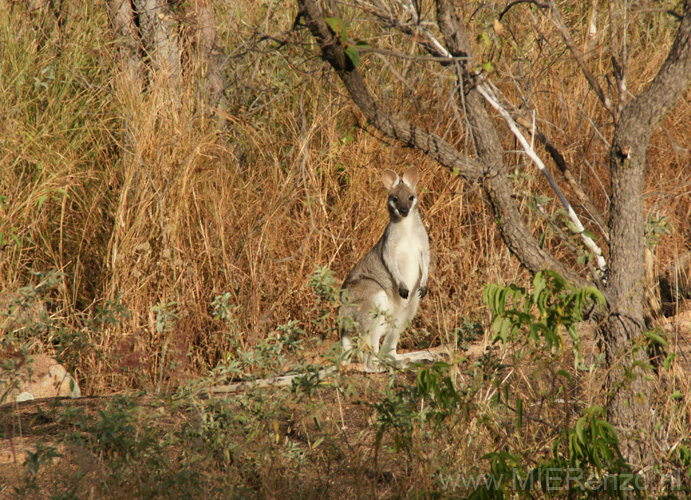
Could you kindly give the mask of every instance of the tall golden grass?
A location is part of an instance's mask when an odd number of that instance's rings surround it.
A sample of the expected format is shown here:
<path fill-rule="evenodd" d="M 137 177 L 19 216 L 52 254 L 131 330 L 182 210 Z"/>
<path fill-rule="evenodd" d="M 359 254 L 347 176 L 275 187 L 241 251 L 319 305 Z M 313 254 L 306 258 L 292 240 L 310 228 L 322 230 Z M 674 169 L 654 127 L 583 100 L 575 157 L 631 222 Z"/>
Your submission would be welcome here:
<path fill-rule="evenodd" d="M 227 106 L 217 110 L 206 109 L 198 86 L 205 67 L 191 56 L 186 62 L 182 95 L 173 95 L 163 76 L 151 78 L 142 92 L 125 85 L 116 60 L 117 47 L 103 2 L 64 2 L 58 7 L 29 13 L 23 3 L 1 0 L 0 136 L 0 239 L 0 292 L 9 294 L 36 279 L 34 273 L 59 270 L 65 278 L 51 296 L 53 318 L 87 334 L 103 356 L 82 358 L 77 367 L 83 393 L 96 394 L 128 388 L 152 388 L 162 379 L 168 386 L 213 367 L 236 345 L 253 345 L 290 320 L 298 320 L 309 336 L 324 335 L 336 342 L 336 331 L 323 331 L 312 325 L 317 300 L 306 285 L 316 266 L 329 266 L 340 279 L 380 236 L 387 220 L 380 174 L 385 167 L 400 171 L 413 164 L 421 168 L 421 204 L 435 254 L 428 298 L 423 302 L 412 332 L 402 340 L 403 347 L 453 342 L 455 331 L 466 321 L 488 323 L 481 293 L 486 282 L 525 282 L 527 276 L 502 244 L 490 210 L 477 187 L 468 186 L 420 154 L 384 140 L 369 128 L 320 59 L 306 31 L 291 31 L 297 7 L 279 2 L 212 2 L 218 31 L 217 44 L 229 57 L 225 70 Z M 536 14 L 524 23 L 526 9 L 503 19 L 521 43 L 492 31 L 492 20 L 503 4 L 491 1 L 473 15 L 479 4 L 464 6 L 464 15 L 478 31 L 478 53 L 495 64 L 493 80 L 515 104 L 526 98 L 537 111 L 539 124 L 564 155 L 602 212 L 607 213 L 607 151 L 611 124 L 548 22 Z M 691 106 L 687 95 L 656 132 L 650 149 L 645 208 L 651 217 L 664 216 L 670 230 L 660 236 L 656 265 L 664 266 L 691 244 L 689 155 Z M 368 54 L 360 64 L 374 92 L 386 106 L 472 152 L 465 125 L 451 105 L 452 78 L 437 65 Z M 629 30 L 629 88 L 634 94 L 646 86 L 666 55 L 674 33 L 672 20 L 659 11 L 638 13 Z M 552 197 L 505 130 L 506 164 L 517 172 L 517 192 L 536 235 L 548 230 L 546 220 L 528 208 L 534 192 Z M 117 300 L 131 313 L 119 323 L 98 331 L 87 329 L 82 318 Z M 210 317 L 213 298 L 229 291 L 239 324 L 235 339 Z M 382 37 L 375 25 L 352 23 L 355 35 L 387 49 L 396 42 L 414 51 L 418 41 Z M 587 39 L 588 4 L 574 1 L 566 21 L 579 41 Z M 607 40 L 600 39 L 588 56 L 600 75 L 610 67 Z M 155 306 L 162 305 L 176 317 L 170 328 L 157 329 Z M 257 41 L 263 32 L 288 41 L 283 47 L 271 40 Z M 531 95 L 520 94 L 515 80 L 529 81 Z M 544 244 L 557 248 L 559 239 L 548 231 Z M 32 348 L 50 350 L 50 338 L 42 338 Z M 559 207 L 548 203 L 546 211 L 552 215 Z M 601 30 L 608 19 L 600 13 Z"/>

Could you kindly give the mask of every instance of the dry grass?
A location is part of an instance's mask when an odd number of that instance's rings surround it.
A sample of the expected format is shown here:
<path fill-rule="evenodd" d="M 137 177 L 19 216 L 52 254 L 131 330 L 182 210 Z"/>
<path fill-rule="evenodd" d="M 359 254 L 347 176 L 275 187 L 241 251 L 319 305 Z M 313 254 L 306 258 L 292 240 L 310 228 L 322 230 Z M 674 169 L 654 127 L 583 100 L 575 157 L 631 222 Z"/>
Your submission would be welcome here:
<path fill-rule="evenodd" d="M 465 323 L 490 324 L 481 293 L 488 282 L 528 284 L 530 278 L 505 248 L 480 190 L 455 178 L 418 153 L 380 139 L 349 101 L 336 77 L 321 64 L 306 31 L 290 32 L 296 13 L 293 3 L 212 2 L 218 29 L 217 45 L 228 55 L 226 105 L 212 116 L 198 89 L 204 65 L 187 53 L 182 99 L 172 98 L 166 78 L 152 78 L 144 92 L 136 92 L 122 79 L 104 3 L 65 2 L 45 12 L 28 13 L 22 3 L 0 0 L 0 46 L 4 52 L 0 62 L 0 247 L 0 294 L 11 296 L 49 270 L 59 270 L 65 278 L 45 296 L 54 323 L 84 336 L 95 348 L 73 360 L 83 392 L 92 396 L 138 389 L 168 391 L 274 336 L 278 327 L 296 319 L 306 339 L 327 338 L 326 344 L 308 340 L 309 348 L 323 355 L 337 339 L 332 317 L 326 326 L 313 322 L 321 305 L 307 284 L 317 266 L 328 266 L 340 280 L 380 236 L 387 221 L 380 173 L 385 167 L 401 171 L 414 163 L 421 171 L 421 203 L 434 254 L 429 294 L 402 345 L 406 349 L 454 342 Z M 532 8 L 517 6 L 502 20 L 506 30 L 500 38 L 491 25 L 503 2 L 465 6 L 464 15 L 486 39 L 478 38 L 478 55 L 495 63 L 494 81 L 516 105 L 524 99 L 536 108 L 538 124 L 560 150 L 604 216 L 609 208 L 606 140 L 611 136 L 612 124 L 565 51 L 553 26 Z M 656 269 L 661 269 L 691 247 L 690 102 L 688 94 L 665 120 L 651 141 L 646 188 L 646 212 L 663 230 L 656 245 Z M 453 80 L 434 64 L 367 55 L 360 66 L 381 102 L 471 152 L 466 126 L 450 98 Z M 338 474 L 371 474 L 361 484 L 354 480 L 345 489 L 356 497 L 375 491 L 395 498 L 425 491 L 432 483 L 415 488 L 413 479 L 430 478 L 436 445 L 415 437 L 415 449 L 425 460 L 409 462 L 391 452 L 380 471 L 369 470 L 372 448 L 371 407 L 356 427 L 364 433 L 357 444 L 333 444 L 332 453 L 348 460 L 339 463 Z M 493 414 L 489 391 L 470 411 L 468 434 L 456 433 L 437 458 L 450 470 L 460 461 L 476 465 L 485 452 L 507 442 L 540 455 L 545 449 L 538 426 L 532 422 L 522 438 L 502 429 L 514 414 Z M 674 30 L 661 12 L 636 11 L 629 33 L 629 89 L 635 94 L 649 82 L 668 50 Z M 535 192 L 550 196 L 545 184 L 517 149 L 509 132 L 502 128 L 507 165 L 517 173 L 517 194 L 535 235 L 547 232 L 544 244 L 575 263 L 545 219 L 530 208 Z M 661 411 L 670 417 L 668 435 L 683 435 L 689 412 L 688 377 L 677 372 L 661 383 L 661 399 L 680 389 L 682 405 L 665 402 Z M 351 25 L 355 35 L 379 47 L 417 51 L 419 40 L 381 32 L 369 22 Z M 580 44 L 586 39 L 590 3 L 572 2 L 566 20 Z M 265 464 L 257 468 L 266 496 L 279 496 L 294 484 L 270 484 L 285 477 Z M 612 67 L 604 37 L 589 52 L 589 65 L 602 76 Z M 235 327 L 213 319 L 213 298 L 229 292 Z M 53 351 L 57 336 L 49 330 L 30 338 L 33 351 Z M 130 313 L 97 327 L 91 321 L 117 302 Z M 526 400 L 533 399 L 529 368 L 516 366 L 515 379 Z M 600 373 L 590 383 L 589 404 L 602 402 Z M 273 41 L 256 42 L 262 32 L 290 42 L 279 49 Z M 326 470 L 333 457 L 324 451 L 317 463 Z M 552 217 L 559 207 L 547 202 L 545 209 Z M 607 26 L 606 12 L 599 13 L 599 27 Z M 469 380 L 466 372 L 455 380 L 461 385 Z"/>

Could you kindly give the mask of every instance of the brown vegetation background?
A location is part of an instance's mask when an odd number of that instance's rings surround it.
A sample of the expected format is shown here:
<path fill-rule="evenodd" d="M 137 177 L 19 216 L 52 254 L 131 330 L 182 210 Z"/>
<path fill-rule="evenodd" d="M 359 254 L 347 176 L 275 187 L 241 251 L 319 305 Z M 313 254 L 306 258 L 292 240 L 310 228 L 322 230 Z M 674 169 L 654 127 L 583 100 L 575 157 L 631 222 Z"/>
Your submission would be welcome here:
<path fill-rule="evenodd" d="M 434 254 L 428 297 L 423 301 L 412 331 L 401 340 L 404 349 L 448 342 L 466 322 L 489 324 L 481 293 L 488 282 L 526 283 L 528 277 L 503 245 L 482 194 L 422 156 L 381 138 L 364 120 L 318 55 L 306 30 L 295 28 L 296 5 L 284 2 L 210 2 L 225 82 L 224 98 L 217 107 L 209 108 L 203 84 L 210 60 L 200 56 L 202 27 L 192 5 L 183 4 L 175 11 L 183 52 L 181 86 L 172 88 L 164 72 L 149 74 L 144 90 L 130 85 L 117 54 L 125 40 L 114 34 L 104 2 L 63 2 L 32 10 L 25 3 L 1 1 L 2 63 L 0 111 L 0 293 L 10 295 L 39 279 L 36 274 L 58 269 L 65 278 L 47 297 L 52 319 L 87 337 L 97 349 L 75 361 L 83 394 L 154 386 L 161 380 L 168 388 L 187 377 L 207 372 L 240 346 L 253 345 L 295 319 L 307 334 L 338 341 L 334 329 L 313 323 L 320 304 L 307 284 L 317 265 L 331 268 L 339 281 L 380 236 L 387 222 L 380 171 L 417 165 L 421 172 L 420 199 Z M 477 33 L 477 53 L 493 64 L 493 82 L 519 103 L 518 78 L 530 89 L 538 120 L 604 214 L 608 212 L 606 144 L 611 137 L 611 124 L 549 22 L 523 9 L 504 18 L 501 33 L 492 23 L 504 2 L 469 3 L 460 12 Z M 688 94 L 665 120 L 650 144 L 645 209 L 659 236 L 654 245 L 656 270 L 662 269 L 691 247 L 690 100 Z M 362 53 L 361 68 L 381 102 L 471 153 L 471 142 L 452 96 L 453 80 L 438 63 Z M 634 95 L 647 85 L 667 54 L 674 32 L 674 19 L 644 2 L 630 16 L 628 86 Z M 560 240 L 534 206 L 534 193 L 553 198 L 537 172 L 519 152 L 509 131 L 504 132 L 506 166 L 515 171 L 516 192 L 535 235 L 545 233 L 545 245 L 557 248 Z M 591 4 L 573 1 L 565 21 L 585 44 Z M 88 327 L 87 319 L 117 301 L 126 307 L 130 316 L 100 329 Z M 212 317 L 212 300 L 228 291 L 238 327 L 230 331 Z M 400 41 L 381 37 L 372 23 L 352 21 L 353 36 L 385 50 Z M 589 62 L 604 76 L 610 65 L 602 37 L 590 45 Z M 156 329 L 156 306 L 176 315 L 170 328 Z M 52 351 L 50 332 L 34 340 L 33 351 Z M 544 212 L 554 216 L 559 207 L 543 199 Z M 408 39 L 411 54 L 419 41 Z"/>

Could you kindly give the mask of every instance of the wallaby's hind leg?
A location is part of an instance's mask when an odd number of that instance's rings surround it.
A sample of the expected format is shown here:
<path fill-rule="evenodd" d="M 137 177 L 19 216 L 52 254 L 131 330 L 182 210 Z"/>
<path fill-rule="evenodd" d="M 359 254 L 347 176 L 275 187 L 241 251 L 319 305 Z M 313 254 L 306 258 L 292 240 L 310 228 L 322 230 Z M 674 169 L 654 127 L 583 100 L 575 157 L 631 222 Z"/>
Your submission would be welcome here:
<path fill-rule="evenodd" d="M 365 280 L 349 290 L 350 305 L 342 308 L 340 312 L 341 320 L 341 343 L 344 353 L 343 363 L 347 364 L 351 361 L 353 353 L 358 350 L 366 372 L 374 373 L 382 371 L 379 365 L 378 358 L 381 340 L 389 327 L 388 315 L 390 306 L 387 294 L 375 283 Z M 360 349 L 354 344 L 351 337 L 356 331 L 361 338 Z"/>
<path fill-rule="evenodd" d="M 414 294 L 406 306 L 401 312 L 393 325 L 391 330 L 384 339 L 382 351 L 387 352 L 404 366 L 411 362 L 424 361 L 435 361 L 439 357 L 428 351 L 418 351 L 399 355 L 396 351 L 400 335 L 410 324 L 416 313 L 419 305 L 419 298 Z"/>
<path fill-rule="evenodd" d="M 397 346 L 402 332 L 409 326 L 417 311 L 419 302 L 418 297 L 414 294 L 406 305 L 397 307 L 398 313 L 396 317 L 392 318 L 389 330 L 384 339 L 382 348 L 383 352 L 388 354 L 398 359 L 397 352 Z"/>
<path fill-rule="evenodd" d="M 341 329 L 341 343 L 344 355 L 341 363 L 345 365 L 350 363 L 354 349 L 349 334 L 348 330 L 342 326 Z"/>
<path fill-rule="evenodd" d="M 397 346 L 400 336 L 402 329 L 397 325 L 391 325 L 388 330 L 384 338 L 381 350 L 383 354 L 392 356 L 396 358 L 396 352 Z"/>
<path fill-rule="evenodd" d="M 381 338 L 386 332 L 387 328 L 386 317 L 382 315 L 373 320 L 373 325 L 366 337 L 367 350 L 362 352 L 362 357 L 364 368 L 367 373 L 377 373 L 383 371 L 378 359 L 380 350 L 380 342 Z"/>
<path fill-rule="evenodd" d="M 364 332 L 366 344 L 369 348 L 369 352 L 363 352 L 363 362 L 366 373 L 376 373 L 384 370 L 380 367 L 378 358 L 379 356 L 381 339 L 386 336 L 390 327 L 388 317 L 390 306 L 389 299 L 385 291 L 382 290 L 374 294 L 371 301 L 371 307 L 369 313 L 369 328 Z M 374 318 L 370 316 L 376 314 Z"/>

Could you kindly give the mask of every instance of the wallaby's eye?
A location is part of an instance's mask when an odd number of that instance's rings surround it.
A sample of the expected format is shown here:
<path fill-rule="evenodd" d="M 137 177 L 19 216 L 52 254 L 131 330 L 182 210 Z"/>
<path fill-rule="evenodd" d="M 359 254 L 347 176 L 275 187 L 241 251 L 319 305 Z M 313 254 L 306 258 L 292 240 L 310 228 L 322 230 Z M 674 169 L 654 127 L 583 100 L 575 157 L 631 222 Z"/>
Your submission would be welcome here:
<path fill-rule="evenodd" d="M 409 197 L 409 201 L 412 202 L 414 201 L 415 197 L 416 196 L 412 195 Z"/>
<path fill-rule="evenodd" d="M 391 198 L 394 203 L 398 203 L 398 197 L 396 196 L 392 196 L 392 198 Z"/>

